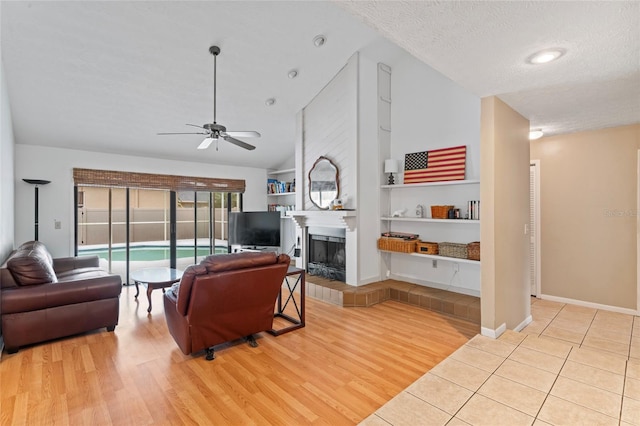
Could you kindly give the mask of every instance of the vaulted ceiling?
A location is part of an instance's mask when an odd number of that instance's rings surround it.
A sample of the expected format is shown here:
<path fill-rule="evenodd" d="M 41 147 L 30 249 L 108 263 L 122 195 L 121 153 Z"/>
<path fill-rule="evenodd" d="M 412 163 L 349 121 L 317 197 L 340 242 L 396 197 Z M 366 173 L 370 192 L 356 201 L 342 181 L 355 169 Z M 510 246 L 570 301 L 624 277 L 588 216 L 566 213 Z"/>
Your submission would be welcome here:
<path fill-rule="evenodd" d="M 183 160 L 274 168 L 292 157 L 296 115 L 340 69 L 355 51 L 387 46 L 389 40 L 478 96 L 497 95 L 548 134 L 558 134 L 640 122 L 640 2 L 400 2 L 396 1 L 304 2 L 294 1 L 128 2 L 4 1 L 0 3 L 2 58 L 17 143 Z M 190 132 L 186 124 L 211 123 L 213 116 L 213 58 L 208 52 L 209 45 L 220 45 L 217 82 L 217 121 L 231 130 L 258 130 L 263 137 L 244 140 L 258 147 L 250 152 L 224 142 L 205 151 L 196 150 L 202 135 L 157 136 L 157 132 Z M 566 54 L 554 63 L 534 66 L 524 61 L 529 55 L 548 46 L 566 48 Z M 316 49 L 312 41 L 317 34 L 325 34 L 328 43 Z M 298 69 L 298 78 L 290 79 L 287 73 Z M 275 105 L 266 106 L 267 98 L 275 98 Z"/>

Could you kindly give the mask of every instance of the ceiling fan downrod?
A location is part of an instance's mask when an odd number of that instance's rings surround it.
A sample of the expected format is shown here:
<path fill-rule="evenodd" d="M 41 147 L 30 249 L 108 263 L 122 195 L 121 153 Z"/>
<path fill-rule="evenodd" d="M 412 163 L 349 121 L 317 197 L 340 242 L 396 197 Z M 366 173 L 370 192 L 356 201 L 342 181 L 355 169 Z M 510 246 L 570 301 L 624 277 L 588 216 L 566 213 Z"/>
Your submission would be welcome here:
<path fill-rule="evenodd" d="M 216 97 L 217 75 L 217 57 L 220 53 L 221 49 L 217 46 L 210 46 L 209 51 L 214 57 L 214 97 L 213 120 L 213 124 L 216 124 L 216 103 L 217 95 Z"/>
<path fill-rule="evenodd" d="M 220 53 L 220 47 L 211 45 L 208 52 L 214 56 L 214 89 L 213 112 L 213 122 L 201 125 L 189 124 L 185 125 L 195 127 L 205 131 L 186 133 L 179 132 L 177 133 L 157 133 L 160 135 L 176 135 L 191 134 L 206 135 L 206 137 L 196 149 L 205 149 L 209 147 L 212 142 L 216 141 L 216 152 L 218 149 L 218 140 L 222 139 L 227 142 L 248 150 L 252 150 L 256 147 L 234 137 L 236 136 L 243 137 L 260 137 L 261 135 L 256 131 L 227 131 L 226 127 L 217 123 L 217 57 Z"/>

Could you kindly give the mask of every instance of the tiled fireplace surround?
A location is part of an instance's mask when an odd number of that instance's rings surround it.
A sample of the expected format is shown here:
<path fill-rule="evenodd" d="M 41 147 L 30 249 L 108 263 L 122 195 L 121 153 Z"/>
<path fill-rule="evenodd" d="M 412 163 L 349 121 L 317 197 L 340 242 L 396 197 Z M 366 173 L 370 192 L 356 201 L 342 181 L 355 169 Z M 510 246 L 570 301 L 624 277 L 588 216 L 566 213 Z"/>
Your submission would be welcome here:
<path fill-rule="evenodd" d="M 306 285 L 306 295 L 330 303 L 346 307 L 367 307 L 388 300 L 393 300 L 406 303 L 426 309 L 451 315 L 480 325 L 480 298 L 476 297 L 423 286 L 395 280 L 387 280 L 356 287 L 344 283 L 313 276 L 307 276 Z"/>
<path fill-rule="evenodd" d="M 395 280 L 387 280 L 360 286 L 353 286 L 346 283 L 309 275 L 306 281 L 306 295 L 330 303 L 346 307 L 367 307 L 388 300 L 394 300 L 434 311 L 451 315 L 480 325 L 480 298 L 472 296 Z M 347 278 L 356 267 L 357 255 L 351 248 L 356 246 L 354 232 L 356 220 L 356 211 L 293 211 L 288 213 L 295 221 L 298 227 L 302 230 L 304 245 L 302 249 L 303 257 L 299 266 L 307 265 L 306 243 L 308 236 L 308 227 L 315 226 L 341 228 L 346 228 L 346 260 Z"/>

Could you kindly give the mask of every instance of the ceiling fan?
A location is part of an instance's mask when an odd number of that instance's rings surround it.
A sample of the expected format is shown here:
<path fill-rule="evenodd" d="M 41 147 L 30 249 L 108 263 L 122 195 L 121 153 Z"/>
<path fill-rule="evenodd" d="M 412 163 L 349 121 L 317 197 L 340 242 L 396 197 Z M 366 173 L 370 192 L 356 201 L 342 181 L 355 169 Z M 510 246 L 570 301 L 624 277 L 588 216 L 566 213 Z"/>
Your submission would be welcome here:
<path fill-rule="evenodd" d="M 253 131 L 227 131 L 225 126 L 221 125 L 216 122 L 216 84 L 217 62 L 217 57 L 220 53 L 220 48 L 217 46 L 210 46 L 209 51 L 214 57 L 214 84 L 213 123 L 207 123 L 201 126 L 193 124 L 185 124 L 188 126 L 196 127 L 204 130 L 203 132 L 187 133 L 158 133 L 158 135 L 174 135 L 197 134 L 206 135 L 206 137 L 196 149 L 206 149 L 210 146 L 212 142 L 216 141 L 216 151 L 218 148 L 217 143 L 220 138 L 233 144 L 248 150 L 254 150 L 255 146 L 249 144 L 234 137 L 261 137 L 260 133 Z"/>

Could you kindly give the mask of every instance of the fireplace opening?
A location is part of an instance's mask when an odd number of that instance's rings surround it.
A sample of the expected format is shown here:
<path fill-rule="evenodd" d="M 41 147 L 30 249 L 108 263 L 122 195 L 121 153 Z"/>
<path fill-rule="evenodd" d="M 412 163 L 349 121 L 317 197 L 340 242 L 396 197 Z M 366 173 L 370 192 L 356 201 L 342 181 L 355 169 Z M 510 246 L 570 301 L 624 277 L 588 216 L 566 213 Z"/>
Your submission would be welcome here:
<path fill-rule="evenodd" d="M 346 254 L 345 250 L 346 234 L 345 229 L 333 228 L 309 227 L 309 237 L 307 270 L 309 274 L 339 281 L 346 281 Z"/>

